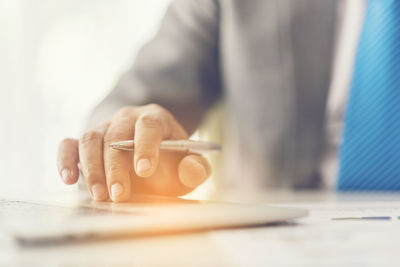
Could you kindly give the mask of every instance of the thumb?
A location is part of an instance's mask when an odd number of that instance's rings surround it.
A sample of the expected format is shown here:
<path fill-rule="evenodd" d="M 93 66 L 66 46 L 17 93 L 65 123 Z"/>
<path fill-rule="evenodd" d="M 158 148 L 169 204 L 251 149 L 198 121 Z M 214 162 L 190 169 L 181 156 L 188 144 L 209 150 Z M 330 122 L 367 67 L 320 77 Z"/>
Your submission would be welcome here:
<path fill-rule="evenodd" d="M 187 186 L 186 187 L 194 189 L 205 181 L 209 176 L 211 172 L 210 166 L 207 160 L 203 157 L 199 155 L 189 155 L 184 157 L 179 164 L 178 171 L 179 178 L 183 185 Z"/>

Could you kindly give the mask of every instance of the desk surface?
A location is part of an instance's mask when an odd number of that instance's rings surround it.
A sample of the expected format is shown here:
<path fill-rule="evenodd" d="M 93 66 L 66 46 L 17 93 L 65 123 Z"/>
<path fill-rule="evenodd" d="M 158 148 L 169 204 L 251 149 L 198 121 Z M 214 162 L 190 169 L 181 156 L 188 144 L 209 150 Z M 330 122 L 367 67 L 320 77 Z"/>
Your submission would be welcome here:
<path fill-rule="evenodd" d="M 400 222 L 397 218 L 400 214 L 400 194 L 391 194 L 377 195 L 367 194 L 349 195 L 338 195 L 327 193 L 291 193 L 275 192 L 256 196 L 246 199 L 247 202 L 275 203 L 275 205 L 306 208 L 310 210 L 310 216 L 290 223 L 275 226 L 239 229 L 220 230 L 198 233 L 85 243 L 57 245 L 49 247 L 38 247 L 22 248 L 0 238 L 0 266 L 168 266 L 268 266 L 335 266 L 398 266 L 400 262 Z M 333 221 L 333 217 L 354 217 L 356 216 L 393 216 L 391 221 Z"/>

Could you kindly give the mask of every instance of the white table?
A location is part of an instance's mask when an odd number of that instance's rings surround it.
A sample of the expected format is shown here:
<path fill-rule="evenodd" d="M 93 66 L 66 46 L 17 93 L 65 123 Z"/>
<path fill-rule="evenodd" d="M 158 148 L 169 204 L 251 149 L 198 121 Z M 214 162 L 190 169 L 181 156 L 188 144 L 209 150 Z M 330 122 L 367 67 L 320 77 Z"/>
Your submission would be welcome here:
<path fill-rule="evenodd" d="M 372 195 L 368 194 L 348 195 L 337 195 L 330 193 L 304 193 L 274 192 L 242 199 L 248 202 L 274 203 L 277 205 L 306 208 L 310 210 L 310 216 L 290 223 L 275 226 L 239 229 L 220 230 L 198 233 L 108 241 L 25 248 L 21 248 L 5 240 L 0 240 L 0 266 L 160 266 L 400 266 L 400 222 L 397 218 L 400 214 L 400 194 Z M 334 221 L 333 217 L 353 217 L 355 216 L 393 216 L 391 221 Z M 237 199 L 234 195 L 229 197 Z"/>

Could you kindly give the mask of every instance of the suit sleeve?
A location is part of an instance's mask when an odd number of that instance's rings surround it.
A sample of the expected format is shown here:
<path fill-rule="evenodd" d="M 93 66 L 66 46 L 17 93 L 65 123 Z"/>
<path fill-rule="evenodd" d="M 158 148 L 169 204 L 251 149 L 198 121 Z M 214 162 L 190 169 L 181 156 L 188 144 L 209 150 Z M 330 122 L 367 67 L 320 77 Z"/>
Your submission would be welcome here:
<path fill-rule="evenodd" d="M 116 86 L 111 92 L 95 109 L 89 121 L 89 128 L 103 121 L 121 107 L 127 105 L 142 105 L 152 103 L 156 103 L 164 107 L 172 113 L 188 132 L 195 130 L 198 126 L 204 113 L 221 94 L 221 87 L 219 71 L 219 54 L 218 50 L 219 22 L 219 12 L 216 0 L 203 0 L 199 1 L 187 0 L 175 0 L 169 7 L 158 32 L 152 41 L 143 47 L 138 54 L 134 63 L 130 70 L 122 76 Z"/>

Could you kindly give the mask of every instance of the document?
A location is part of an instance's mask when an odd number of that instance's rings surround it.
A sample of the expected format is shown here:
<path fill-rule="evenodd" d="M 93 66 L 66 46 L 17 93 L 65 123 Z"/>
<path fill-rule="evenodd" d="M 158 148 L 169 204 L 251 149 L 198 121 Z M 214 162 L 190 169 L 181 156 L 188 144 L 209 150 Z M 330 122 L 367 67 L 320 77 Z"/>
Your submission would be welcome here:
<path fill-rule="evenodd" d="M 400 219 L 400 202 L 383 202 L 341 202 L 288 204 L 292 207 L 307 208 L 310 212 L 309 216 L 292 223 L 278 225 L 267 228 L 252 228 L 227 232 L 214 232 L 211 237 L 216 247 L 220 248 L 223 254 L 230 257 L 232 266 L 244 266 L 249 263 L 259 266 L 267 266 L 271 264 L 275 266 L 339 266 L 343 263 L 347 266 L 397 266 L 400 262 Z M 378 217 L 390 217 L 390 220 L 333 220 L 333 218 L 368 217 Z"/>

